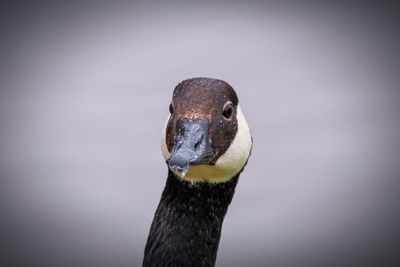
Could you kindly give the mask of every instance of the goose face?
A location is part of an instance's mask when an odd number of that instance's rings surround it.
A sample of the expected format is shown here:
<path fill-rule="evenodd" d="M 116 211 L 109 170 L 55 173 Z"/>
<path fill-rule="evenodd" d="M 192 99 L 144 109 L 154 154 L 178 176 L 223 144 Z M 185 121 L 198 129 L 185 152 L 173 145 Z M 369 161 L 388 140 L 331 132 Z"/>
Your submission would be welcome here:
<path fill-rule="evenodd" d="M 163 136 L 162 145 L 163 154 L 169 168 L 180 178 L 193 182 L 211 182 L 215 183 L 227 181 L 242 170 L 250 154 L 252 142 L 248 126 L 239 106 L 237 95 L 231 86 L 224 81 L 207 78 L 193 78 L 182 82 L 175 88 L 170 106 L 170 113 Z"/>

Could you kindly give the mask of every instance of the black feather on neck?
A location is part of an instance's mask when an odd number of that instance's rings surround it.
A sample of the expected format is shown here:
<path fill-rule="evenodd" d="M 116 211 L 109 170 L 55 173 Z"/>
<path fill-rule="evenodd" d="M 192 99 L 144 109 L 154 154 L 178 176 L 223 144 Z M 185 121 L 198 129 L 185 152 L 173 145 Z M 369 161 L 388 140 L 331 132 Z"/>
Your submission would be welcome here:
<path fill-rule="evenodd" d="M 206 183 L 192 184 L 178 178 L 169 170 L 168 178 L 152 223 L 145 250 L 143 267 L 174 266 L 214 266 L 220 238 L 223 220 L 233 196 L 240 172 L 228 182 L 213 185 Z"/>

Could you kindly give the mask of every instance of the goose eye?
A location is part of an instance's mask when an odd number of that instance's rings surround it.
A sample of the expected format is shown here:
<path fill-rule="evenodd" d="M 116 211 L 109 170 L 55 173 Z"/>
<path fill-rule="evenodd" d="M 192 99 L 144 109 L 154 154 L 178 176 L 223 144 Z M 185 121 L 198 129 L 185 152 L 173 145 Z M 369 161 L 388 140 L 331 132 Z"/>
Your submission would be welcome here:
<path fill-rule="evenodd" d="M 230 119 L 232 115 L 233 111 L 233 108 L 232 103 L 228 103 L 224 106 L 222 114 L 223 114 L 223 115 L 226 119 Z"/>
<path fill-rule="evenodd" d="M 172 102 L 169 106 L 169 110 L 170 114 L 172 114 L 174 110 L 173 109 Z"/>

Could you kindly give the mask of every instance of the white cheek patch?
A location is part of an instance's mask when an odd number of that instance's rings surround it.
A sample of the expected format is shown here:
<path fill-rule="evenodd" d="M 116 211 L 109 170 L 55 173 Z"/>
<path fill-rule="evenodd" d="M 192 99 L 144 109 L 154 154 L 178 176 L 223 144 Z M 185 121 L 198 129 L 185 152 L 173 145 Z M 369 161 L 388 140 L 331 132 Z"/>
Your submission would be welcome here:
<path fill-rule="evenodd" d="M 168 123 L 171 115 L 169 115 L 165 123 L 165 124 L 164 128 L 162 132 L 161 145 L 162 154 L 165 160 L 169 159 L 170 153 L 168 150 L 166 142 L 166 132 Z"/>
<path fill-rule="evenodd" d="M 239 173 L 246 163 L 250 154 L 252 147 L 252 141 L 250 131 L 248 125 L 239 105 L 237 108 L 237 116 L 238 130 L 235 137 L 227 151 L 218 159 L 214 166 L 208 165 L 199 165 L 190 167 L 184 179 L 196 182 L 206 181 L 212 183 L 220 183 L 228 181 L 234 176 Z"/>
<path fill-rule="evenodd" d="M 234 176 L 239 173 L 246 163 L 250 154 L 252 147 L 252 141 L 250 131 L 248 125 L 239 105 L 237 108 L 237 118 L 238 130 L 235 137 L 227 151 L 221 156 L 213 166 L 209 165 L 198 165 L 190 167 L 185 175 L 182 179 L 192 182 L 199 182 L 220 183 L 228 181 Z M 167 148 L 166 141 L 166 126 L 162 138 L 162 153 L 166 161 L 170 154 Z"/>

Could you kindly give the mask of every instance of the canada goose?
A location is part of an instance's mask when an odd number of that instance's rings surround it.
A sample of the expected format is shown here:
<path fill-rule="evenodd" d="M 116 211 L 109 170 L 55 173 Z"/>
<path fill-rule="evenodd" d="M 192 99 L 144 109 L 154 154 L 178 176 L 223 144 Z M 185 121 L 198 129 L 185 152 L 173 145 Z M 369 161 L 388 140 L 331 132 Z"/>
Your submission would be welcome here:
<path fill-rule="evenodd" d="M 162 152 L 168 166 L 168 178 L 152 223 L 145 250 L 143 266 L 214 266 L 216 258 L 223 220 L 233 196 L 236 185 L 240 174 L 246 164 L 251 152 L 252 140 L 248 126 L 239 106 L 237 96 L 233 88 L 227 83 L 221 80 L 206 78 L 192 78 L 179 83 L 174 90 L 172 101 L 169 107 L 170 114 L 162 138 Z"/>

